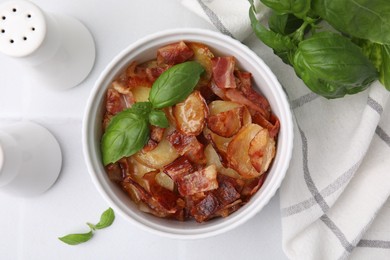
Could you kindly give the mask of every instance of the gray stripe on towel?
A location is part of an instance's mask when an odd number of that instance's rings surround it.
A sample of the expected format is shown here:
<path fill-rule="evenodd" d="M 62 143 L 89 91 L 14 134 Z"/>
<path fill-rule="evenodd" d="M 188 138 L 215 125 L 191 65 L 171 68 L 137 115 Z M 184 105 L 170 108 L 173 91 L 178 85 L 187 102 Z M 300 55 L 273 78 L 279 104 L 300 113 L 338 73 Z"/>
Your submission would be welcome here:
<path fill-rule="evenodd" d="M 354 248 L 354 246 L 348 241 L 343 233 L 331 219 L 325 214 L 323 215 L 320 218 L 327 227 L 332 231 L 339 240 L 343 247 L 350 253 Z"/>
<path fill-rule="evenodd" d="M 367 104 L 373 109 L 380 115 L 382 114 L 383 110 L 383 108 L 381 104 L 380 104 L 375 100 L 369 96 L 367 100 Z"/>
<path fill-rule="evenodd" d="M 315 200 L 321 208 L 325 214 L 320 218 L 323 222 L 334 234 L 338 239 L 343 247 L 344 247 L 346 251 L 351 252 L 354 247 L 346 238 L 344 234 L 330 218 L 325 213 L 329 210 L 329 206 L 326 202 L 323 197 L 319 192 L 312 179 L 308 166 L 308 148 L 307 139 L 304 133 L 298 125 L 298 129 L 299 129 L 302 141 L 303 166 L 304 176 L 305 181 L 307 186 L 309 190 L 312 194 Z"/>
<path fill-rule="evenodd" d="M 355 164 L 349 169 L 335 180 L 334 182 L 330 184 L 321 191 L 320 194 L 324 197 L 330 196 L 331 195 L 335 192 L 339 190 L 344 185 L 349 182 L 359 166 L 361 162 L 362 161 L 360 161 Z M 317 203 L 313 197 L 311 198 L 291 206 L 284 208 L 281 209 L 281 213 L 282 217 L 287 217 L 301 212 L 311 207 Z"/>
<path fill-rule="evenodd" d="M 375 132 L 380 138 L 381 139 L 390 147 L 390 136 L 379 126 L 378 125 L 375 131 Z"/>
<path fill-rule="evenodd" d="M 291 101 L 291 108 L 294 109 L 302 106 L 318 98 L 320 96 L 313 92 L 310 93 L 306 94 L 296 99 Z"/>
<path fill-rule="evenodd" d="M 303 131 L 298 127 L 299 129 L 302 141 L 303 166 L 304 175 L 304 179 L 309 190 L 313 196 L 315 200 L 321 208 L 324 213 L 325 213 L 329 210 L 329 206 L 328 205 L 321 194 L 319 192 L 316 186 L 315 185 L 310 173 L 308 165 L 308 148 L 307 139 Z"/>
<path fill-rule="evenodd" d="M 222 23 L 217 15 L 201 0 L 197 0 L 199 4 L 202 8 L 211 21 L 218 30 L 227 35 L 233 38 L 235 38 L 232 34 Z"/>
<path fill-rule="evenodd" d="M 376 240 L 369 240 L 363 239 L 361 240 L 360 240 L 357 246 L 360 247 L 380 248 L 386 249 L 390 249 L 390 241 Z"/>

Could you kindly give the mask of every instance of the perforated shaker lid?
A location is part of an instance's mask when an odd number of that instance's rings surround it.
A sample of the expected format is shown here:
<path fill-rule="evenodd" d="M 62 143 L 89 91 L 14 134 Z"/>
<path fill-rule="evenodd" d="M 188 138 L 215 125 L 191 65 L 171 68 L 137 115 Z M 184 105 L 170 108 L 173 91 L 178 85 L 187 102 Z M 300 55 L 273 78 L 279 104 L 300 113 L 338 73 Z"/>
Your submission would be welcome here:
<path fill-rule="evenodd" d="M 44 13 L 38 6 L 28 1 L 19 0 L 13 1 L 6 2 L 0 5 L 0 52 L 13 57 L 22 57 L 30 55 L 41 46 L 46 34 L 46 25 Z"/>

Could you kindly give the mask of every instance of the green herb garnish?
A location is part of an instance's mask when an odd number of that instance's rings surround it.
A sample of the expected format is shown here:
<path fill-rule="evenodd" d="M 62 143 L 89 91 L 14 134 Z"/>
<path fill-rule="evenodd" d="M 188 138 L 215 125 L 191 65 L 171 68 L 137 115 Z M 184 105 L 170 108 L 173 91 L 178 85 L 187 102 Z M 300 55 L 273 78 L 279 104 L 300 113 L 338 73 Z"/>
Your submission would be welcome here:
<path fill-rule="evenodd" d="M 149 102 L 140 102 L 136 103 L 130 108 L 119 113 L 112 118 L 102 138 L 101 145 L 103 164 L 106 165 L 113 163 L 124 157 L 130 156 L 141 150 L 148 140 L 150 133 L 149 124 L 164 128 L 168 127 L 169 123 L 164 112 L 159 109 L 174 105 L 185 100 L 193 90 L 197 84 L 204 69 L 199 63 L 192 61 L 188 61 L 174 66 L 162 73 L 152 86 L 149 96 Z"/>
<path fill-rule="evenodd" d="M 257 20 L 253 0 L 248 0 L 251 4 L 249 14 L 252 28 L 258 38 L 274 50 L 275 54 L 279 56 L 284 62 L 292 66 L 297 74 L 312 91 L 327 98 L 338 98 L 365 90 L 372 82 L 378 79 L 390 91 L 390 6 L 387 0 L 344 0 L 340 1 L 322 0 L 261 0 L 262 3 L 272 9 L 267 28 Z M 329 31 L 322 27 L 333 27 Z"/>
<path fill-rule="evenodd" d="M 90 231 L 86 233 L 81 233 L 71 234 L 61 237 L 58 239 L 65 243 L 71 245 L 77 245 L 81 243 L 87 242 L 89 240 L 93 237 L 94 231 L 105 228 L 109 226 L 114 222 L 115 216 L 114 211 L 110 208 L 109 207 L 101 216 L 100 221 L 96 225 L 89 223 L 86 224 L 90 227 Z"/>

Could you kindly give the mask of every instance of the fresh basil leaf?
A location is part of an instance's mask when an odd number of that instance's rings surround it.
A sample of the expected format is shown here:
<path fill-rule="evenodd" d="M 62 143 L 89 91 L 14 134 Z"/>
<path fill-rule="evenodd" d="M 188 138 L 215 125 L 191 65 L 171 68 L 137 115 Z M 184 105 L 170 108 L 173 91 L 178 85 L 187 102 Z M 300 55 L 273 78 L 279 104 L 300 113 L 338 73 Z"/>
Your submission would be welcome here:
<path fill-rule="evenodd" d="M 102 213 L 99 223 L 98 222 L 95 226 L 94 224 L 95 229 L 102 229 L 107 227 L 111 225 L 113 222 L 115 218 L 115 215 L 113 210 L 111 209 L 113 208 L 110 208 L 108 209 Z"/>
<path fill-rule="evenodd" d="M 114 116 L 110 122 L 102 138 L 101 146 L 103 161 L 104 165 L 115 162 L 124 157 L 132 155 L 143 148 L 149 137 L 149 131 L 147 118 L 142 115 L 134 113 L 130 108 L 121 112 Z"/>
<path fill-rule="evenodd" d="M 291 13 L 300 18 L 303 18 L 309 10 L 310 8 L 310 0 L 261 0 L 262 3 L 267 6 L 274 10 L 276 13 L 281 14 L 287 14 Z"/>
<path fill-rule="evenodd" d="M 61 237 L 59 237 L 59 240 L 69 245 L 78 245 L 78 244 L 86 242 L 92 238 L 93 234 L 92 229 L 90 232 L 86 233 L 75 234 L 71 234 Z"/>
<path fill-rule="evenodd" d="M 381 44 L 374 43 L 366 39 L 352 38 L 352 40 L 356 45 L 360 46 L 363 53 L 373 64 L 376 68 L 379 71 L 382 65 L 382 53 Z"/>
<path fill-rule="evenodd" d="M 382 55 L 383 59 L 382 65 L 380 70 L 380 74 L 379 78 L 380 82 L 384 85 L 386 89 L 390 91 L 390 45 L 382 45 L 381 47 L 382 51 Z"/>
<path fill-rule="evenodd" d="M 294 32 L 303 24 L 303 20 L 298 18 L 295 16 L 291 14 L 286 14 L 280 15 L 274 12 L 272 12 L 270 16 L 268 21 L 269 29 L 274 32 L 279 34 L 286 35 L 290 34 Z"/>
<path fill-rule="evenodd" d="M 150 124 L 151 124 L 158 127 L 165 128 L 169 127 L 169 122 L 163 110 L 152 110 L 149 115 L 149 120 Z"/>
<path fill-rule="evenodd" d="M 319 15 L 335 28 L 340 31 L 355 37 L 369 40 L 373 42 L 385 44 L 390 44 L 390 7 L 389 0 L 345 0 L 341 1 L 325 0 L 312 0 L 312 10 Z"/>
<path fill-rule="evenodd" d="M 298 48 L 294 56 L 293 65 L 297 74 L 312 91 L 327 98 L 337 98 L 342 97 L 347 94 L 353 94 L 362 91 L 368 87 L 372 82 L 378 78 L 378 74 L 374 66 L 362 52 L 358 46 L 353 43 L 347 38 L 335 33 L 329 32 L 320 32 L 305 40 L 299 43 Z"/>
<path fill-rule="evenodd" d="M 200 75 L 204 72 L 204 68 L 198 63 L 194 61 L 190 61 L 178 64 L 170 68 L 161 74 L 153 84 L 149 96 L 149 100 L 152 104 L 154 108 L 162 108 L 174 105 L 184 100 L 193 90 L 197 84 L 200 78 Z"/>
<path fill-rule="evenodd" d="M 250 9 L 249 14 L 252 28 L 258 38 L 265 44 L 273 49 L 274 51 L 285 63 L 290 64 L 291 62 L 291 58 L 296 48 L 296 46 L 289 37 L 269 30 L 265 28 L 265 26 L 260 23 L 257 19 L 255 15 L 254 7 L 252 6 Z"/>

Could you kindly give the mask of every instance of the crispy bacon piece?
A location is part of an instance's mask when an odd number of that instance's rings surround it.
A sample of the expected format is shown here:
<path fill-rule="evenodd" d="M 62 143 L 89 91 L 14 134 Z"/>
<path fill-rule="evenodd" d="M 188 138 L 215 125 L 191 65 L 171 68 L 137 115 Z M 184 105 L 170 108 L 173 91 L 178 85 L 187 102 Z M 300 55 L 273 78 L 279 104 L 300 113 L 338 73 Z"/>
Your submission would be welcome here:
<path fill-rule="evenodd" d="M 155 126 L 151 126 L 151 131 L 150 138 L 158 143 L 162 140 L 164 135 L 165 129 L 166 128 L 163 128 Z"/>
<path fill-rule="evenodd" d="M 223 100 L 227 100 L 224 89 L 219 88 L 215 83 L 213 80 L 210 85 L 210 90 L 217 96 L 221 99 Z"/>
<path fill-rule="evenodd" d="M 232 203 L 225 206 L 214 213 L 212 217 L 226 217 L 228 216 L 239 209 L 243 204 L 245 204 L 240 198 Z"/>
<path fill-rule="evenodd" d="M 212 58 L 212 65 L 213 77 L 214 81 L 219 88 L 224 89 L 236 88 L 236 83 L 234 75 L 235 63 L 235 58 L 230 56 L 231 57 L 218 57 Z"/>
<path fill-rule="evenodd" d="M 165 129 L 163 128 L 157 127 L 152 125 L 150 128 L 151 130 L 150 137 L 147 143 L 143 148 L 143 152 L 148 152 L 154 149 L 158 146 L 158 143 L 162 140 L 164 133 Z"/>
<path fill-rule="evenodd" d="M 245 201 L 247 201 L 260 189 L 264 182 L 267 175 L 267 173 L 265 173 L 258 177 L 251 179 L 247 180 L 240 193 L 241 194 L 241 198 Z"/>
<path fill-rule="evenodd" d="M 165 71 L 169 68 L 170 68 L 170 66 L 166 64 L 163 64 L 159 65 L 153 66 L 146 68 L 146 72 L 148 79 L 152 82 L 153 82 Z"/>
<path fill-rule="evenodd" d="M 219 201 L 213 193 L 208 193 L 206 197 L 197 204 L 191 209 L 191 214 L 197 222 L 203 222 L 211 217 L 217 210 L 220 205 Z"/>
<path fill-rule="evenodd" d="M 129 89 L 133 89 L 135 87 L 142 86 L 147 87 L 151 87 L 153 82 L 148 78 L 148 76 L 147 69 L 149 65 L 148 63 L 142 64 L 139 65 L 137 62 L 132 62 L 127 69 L 125 74 L 120 77 L 121 81 L 125 82 L 127 86 Z"/>
<path fill-rule="evenodd" d="M 239 208 L 241 204 L 240 193 L 236 189 L 234 184 L 238 185 L 232 178 L 222 175 L 218 175 L 218 182 L 219 186 L 217 189 L 213 190 L 207 194 L 204 198 L 197 202 L 191 208 L 190 212 L 197 222 L 202 222 L 217 216 L 223 216 L 225 217 Z"/>
<path fill-rule="evenodd" d="M 239 131 L 242 126 L 242 124 L 244 109 L 243 107 L 236 107 L 236 108 L 226 111 L 218 113 L 219 114 L 209 116 L 207 120 L 207 125 L 211 131 L 223 137 L 231 137 Z"/>
<path fill-rule="evenodd" d="M 240 104 L 245 105 L 250 109 L 260 113 L 263 117 L 267 118 L 268 116 L 268 111 L 265 110 L 258 105 L 254 103 L 244 96 L 241 91 L 240 91 L 236 89 L 230 89 L 226 91 L 225 90 L 226 99 Z"/>
<path fill-rule="evenodd" d="M 172 65 L 185 62 L 186 61 L 190 59 L 194 54 L 192 50 L 182 41 L 180 41 L 180 42 L 167 45 L 158 49 L 157 54 L 157 63 L 160 64 L 164 63 L 167 64 Z"/>
<path fill-rule="evenodd" d="M 240 198 L 240 193 L 238 192 L 233 184 L 234 181 L 228 179 L 229 177 L 222 175 L 222 177 L 221 178 L 219 174 L 218 177 L 218 181 L 219 187 L 214 192 L 217 198 L 221 205 L 225 206 L 235 201 Z M 237 182 L 234 183 L 238 186 Z"/>
<path fill-rule="evenodd" d="M 238 88 L 244 95 L 248 99 L 255 104 L 256 104 L 266 112 L 265 114 L 267 119 L 269 118 L 270 113 L 271 109 L 268 100 L 262 95 L 257 92 L 253 89 L 251 79 L 252 81 L 252 77 L 251 73 L 242 71 L 236 70 L 235 73 L 237 81 Z"/>
<path fill-rule="evenodd" d="M 217 171 L 215 165 L 211 165 L 207 167 L 195 172 L 183 175 L 177 176 L 176 181 L 178 185 L 178 190 L 181 195 L 184 196 L 192 195 L 199 192 L 203 192 L 211 190 L 218 188 L 217 175 Z"/>
<path fill-rule="evenodd" d="M 159 144 L 155 141 L 151 139 L 149 139 L 142 149 L 142 152 L 145 153 L 149 152 L 155 149 L 158 145 Z"/>
<path fill-rule="evenodd" d="M 127 94 L 121 94 L 116 90 L 114 88 L 110 88 L 107 90 L 106 99 L 106 111 L 113 115 L 114 115 L 122 111 L 127 108 L 132 107 L 130 106 L 134 103 L 134 99 L 131 93 L 131 92 Z"/>
<path fill-rule="evenodd" d="M 205 163 L 204 146 L 198 141 L 196 137 L 191 135 L 191 136 L 183 134 L 176 130 L 167 136 L 167 139 L 180 155 L 185 155 L 193 162 L 203 164 Z"/>
<path fill-rule="evenodd" d="M 108 175 L 109 179 L 115 182 L 119 182 L 122 181 L 125 176 L 124 176 L 121 168 L 119 165 L 119 163 L 112 163 L 108 165 L 105 168 Z"/>
<path fill-rule="evenodd" d="M 156 182 L 156 178 L 157 172 L 151 172 L 144 175 L 143 178 L 144 179 L 148 182 L 149 186 L 150 194 L 155 198 L 158 203 L 166 209 L 171 210 L 175 208 L 176 206 L 176 202 L 179 197 L 173 192 L 163 187 Z"/>
<path fill-rule="evenodd" d="M 188 174 L 194 171 L 192 164 L 190 162 L 187 157 L 183 156 L 181 156 L 171 163 L 164 167 L 163 172 L 167 174 L 171 179 L 175 181 L 177 177 L 183 175 Z"/>
<path fill-rule="evenodd" d="M 270 119 L 270 120 L 265 119 L 261 113 L 255 112 L 252 117 L 253 122 L 267 129 L 268 129 L 271 138 L 275 138 L 277 135 L 279 131 L 280 127 L 280 123 L 278 117 L 272 113 L 271 112 Z"/>
<path fill-rule="evenodd" d="M 153 195 L 147 191 L 139 184 L 135 181 L 129 176 L 123 180 L 122 185 L 123 189 L 129 194 L 134 201 L 142 202 L 150 208 L 150 213 L 160 217 L 170 217 L 178 211 L 178 207 L 176 207 L 176 203 L 177 199 L 176 195 L 169 191 L 166 188 L 164 192 L 164 196 L 158 195 L 157 197 L 156 194 L 162 194 L 162 192 L 154 191 L 155 194 Z M 165 188 L 159 187 L 154 187 L 152 184 L 153 188 L 151 189 L 163 189 Z"/>

